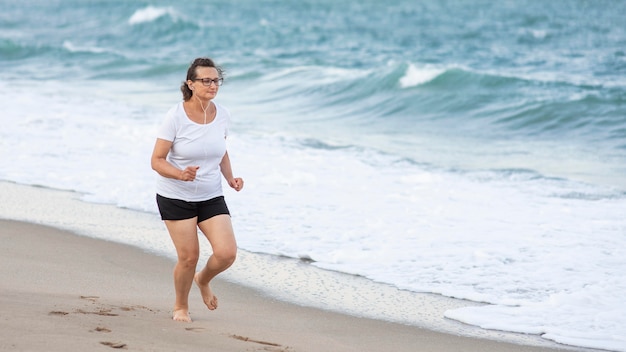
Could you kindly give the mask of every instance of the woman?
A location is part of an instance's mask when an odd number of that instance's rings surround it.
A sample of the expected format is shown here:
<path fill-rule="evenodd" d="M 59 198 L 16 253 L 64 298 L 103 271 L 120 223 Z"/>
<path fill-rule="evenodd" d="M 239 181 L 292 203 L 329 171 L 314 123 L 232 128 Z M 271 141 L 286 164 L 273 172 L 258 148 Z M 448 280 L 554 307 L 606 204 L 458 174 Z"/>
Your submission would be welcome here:
<path fill-rule="evenodd" d="M 210 58 L 196 58 L 188 69 L 186 81 L 181 85 L 183 100 L 170 109 L 158 133 L 151 160 L 151 166 L 159 174 L 157 182 L 157 205 L 176 249 L 178 260 L 174 269 L 174 281 L 176 300 L 173 310 L 173 321 L 192 322 L 189 313 L 188 297 L 193 281 L 199 288 L 204 302 L 210 311 L 217 308 L 218 301 L 209 284 L 214 277 L 232 265 L 235 259 L 237 248 L 228 208 L 224 200 L 221 184 L 222 175 L 230 187 L 239 192 L 243 186 L 243 179 L 233 176 L 225 141 L 228 131 L 229 111 L 213 101 L 223 81 L 221 69 Z M 213 253 L 202 270 L 195 272 L 199 254 L 199 244 L 197 228 L 205 235 L 213 249 Z"/>

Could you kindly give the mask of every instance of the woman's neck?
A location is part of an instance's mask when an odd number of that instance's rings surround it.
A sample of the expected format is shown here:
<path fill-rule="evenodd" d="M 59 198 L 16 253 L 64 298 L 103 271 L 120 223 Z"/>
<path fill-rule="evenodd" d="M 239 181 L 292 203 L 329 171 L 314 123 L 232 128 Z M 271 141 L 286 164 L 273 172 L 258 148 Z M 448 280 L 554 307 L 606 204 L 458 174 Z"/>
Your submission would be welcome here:
<path fill-rule="evenodd" d="M 209 107 L 212 105 L 210 99 L 208 100 L 204 100 L 194 95 L 191 99 L 187 102 L 191 108 L 197 111 L 201 112 L 208 111 Z"/>
<path fill-rule="evenodd" d="M 212 107 L 213 105 L 211 100 L 203 100 L 194 95 L 189 101 L 185 102 L 188 108 L 192 114 L 198 117 L 194 117 L 194 120 L 197 119 L 197 122 L 206 124 L 210 119 L 211 121 L 214 114 Z"/>

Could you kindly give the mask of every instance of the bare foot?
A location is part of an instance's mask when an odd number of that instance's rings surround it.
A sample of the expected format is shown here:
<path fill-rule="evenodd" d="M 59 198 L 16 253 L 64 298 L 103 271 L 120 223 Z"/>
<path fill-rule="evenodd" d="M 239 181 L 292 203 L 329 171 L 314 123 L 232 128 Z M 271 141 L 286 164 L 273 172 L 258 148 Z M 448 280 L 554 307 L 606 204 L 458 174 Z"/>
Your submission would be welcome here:
<path fill-rule="evenodd" d="M 192 322 L 190 315 L 187 309 L 179 309 L 173 311 L 173 319 L 174 321 L 187 322 Z"/>
<path fill-rule="evenodd" d="M 203 285 L 199 283 L 198 277 L 199 273 L 196 273 L 194 277 L 194 281 L 199 288 L 204 302 L 206 306 L 207 306 L 209 310 L 213 310 L 217 309 L 218 304 L 218 300 L 217 298 L 212 292 L 209 284 Z"/>

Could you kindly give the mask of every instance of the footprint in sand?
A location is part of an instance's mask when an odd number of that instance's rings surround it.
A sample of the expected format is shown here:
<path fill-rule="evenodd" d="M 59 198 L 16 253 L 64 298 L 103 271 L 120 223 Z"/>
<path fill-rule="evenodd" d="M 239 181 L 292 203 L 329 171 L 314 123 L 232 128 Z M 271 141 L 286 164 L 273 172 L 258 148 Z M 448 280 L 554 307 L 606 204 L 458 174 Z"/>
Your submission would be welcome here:
<path fill-rule="evenodd" d="M 59 315 L 61 316 L 70 314 L 68 312 L 60 311 L 52 311 L 47 314 L 49 315 Z"/>
<path fill-rule="evenodd" d="M 140 305 L 134 305 L 132 306 L 118 306 L 117 308 L 123 311 L 129 311 L 144 310 L 152 312 L 154 312 L 156 311 L 148 307 Z"/>
<path fill-rule="evenodd" d="M 82 299 L 91 300 L 89 301 L 93 301 L 95 302 L 98 298 L 99 300 L 99 296 L 85 296 L 81 295 L 80 298 Z"/>
<path fill-rule="evenodd" d="M 188 327 L 186 328 L 185 329 L 185 330 L 190 331 L 194 331 L 194 332 L 206 330 L 204 328 L 200 327 Z"/>
<path fill-rule="evenodd" d="M 231 335 L 230 337 L 238 340 L 260 344 L 270 346 L 281 347 L 281 345 L 280 344 L 263 341 L 259 340 L 255 340 L 247 337 L 236 335 Z"/>
<path fill-rule="evenodd" d="M 119 314 L 113 313 L 112 314 L 111 309 L 101 309 L 98 311 L 85 311 L 81 309 L 79 309 L 75 312 L 82 314 L 92 314 L 106 316 L 119 316 Z"/>
<path fill-rule="evenodd" d="M 127 345 L 123 343 L 115 342 L 113 342 L 101 341 L 100 344 L 111 347 L 111 348 L 120 349 L 126 349 L 127 347 Z"/>

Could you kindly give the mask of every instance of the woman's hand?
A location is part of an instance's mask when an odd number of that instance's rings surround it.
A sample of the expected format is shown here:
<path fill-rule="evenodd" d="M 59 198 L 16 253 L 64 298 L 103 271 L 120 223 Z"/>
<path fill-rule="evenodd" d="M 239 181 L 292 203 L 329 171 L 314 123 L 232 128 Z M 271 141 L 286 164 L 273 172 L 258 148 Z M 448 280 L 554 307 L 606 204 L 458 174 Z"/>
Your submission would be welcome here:
<path fill-rule="evenodd" d="M 230 187 L 237 191 L 240 191 L 243 187 L 244 183 L 242 178 L 233 178 L 227 181 Z"/>
<path fill-rule="evenodd" d="M 189 166 L 182 170 L 180 175 L 179 179 L 183 181 L 194 181 L 196 177 L 196 173 L 199 168 L 199 166 Z"/>

